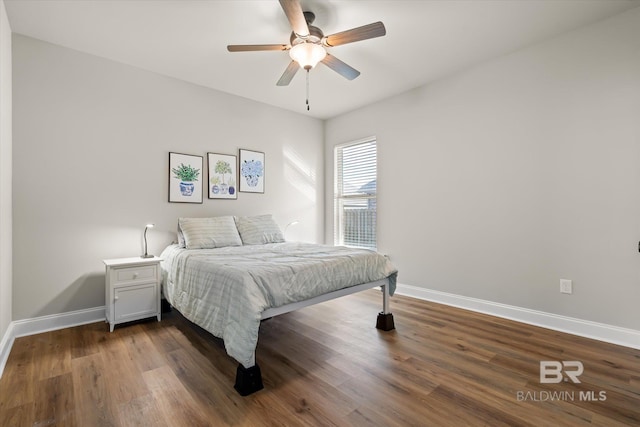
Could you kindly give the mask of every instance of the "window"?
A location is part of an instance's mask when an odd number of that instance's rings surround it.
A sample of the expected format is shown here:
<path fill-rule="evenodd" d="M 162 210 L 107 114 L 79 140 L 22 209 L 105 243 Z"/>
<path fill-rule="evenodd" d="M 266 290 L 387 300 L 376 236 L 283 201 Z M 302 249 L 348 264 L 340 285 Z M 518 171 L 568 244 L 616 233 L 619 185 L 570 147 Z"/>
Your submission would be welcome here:
<path fill-rule="evenodd" d="M 334 237 L 334 244 L 373 249 L 377 248 L 376 229 L 377 158 L 376 139 L 368 139 L 361 141 L 342 145 L 335 147 L 335 181 L 334 204 L 335 208 Z"/>

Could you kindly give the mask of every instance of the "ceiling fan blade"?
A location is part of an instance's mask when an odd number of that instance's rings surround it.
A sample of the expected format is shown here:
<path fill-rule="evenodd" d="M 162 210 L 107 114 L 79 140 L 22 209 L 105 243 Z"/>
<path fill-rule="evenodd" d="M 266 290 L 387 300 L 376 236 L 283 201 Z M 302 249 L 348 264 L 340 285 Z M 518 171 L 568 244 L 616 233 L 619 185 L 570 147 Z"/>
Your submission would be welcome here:
<path fill-rule="evenodd" d="M 229 52 L 235 52 L 258 51 L 280 51 L 289 49 L 289 45 L 279 44 L 264 44 L 260 45 L 228 45 L 227 48 Z"/>
<path fill-rule="evenodd" d="M 298 0 L 279 0 L 282 7 L 289 21 L 291 26 L 294 33 L 301 37 L 306 37 L 310 34 L 309 29 L 300 4 Z"/>
<path fill-rule="evenodd" d="M 332 55 L 327 53 L 325 57 L 321 62 L 330 68 L 349 80 L 353 80 L 360 75 L 360 72 Z"/>
<path fill-rule="evenodd" d="M 277 86 L 287 86 L 291 81 L 300 67 L 297 62 L 291 61 L 287 67 L 277 83 Z"/>
<path fill-rule="evenodd" d="M 324 37 L 323 43 L 328 46 L 336 46 L 368 39 L 379 37 L 386 35 L 386 30 L 382 22 L 377 22 L 348 30 Z"/>

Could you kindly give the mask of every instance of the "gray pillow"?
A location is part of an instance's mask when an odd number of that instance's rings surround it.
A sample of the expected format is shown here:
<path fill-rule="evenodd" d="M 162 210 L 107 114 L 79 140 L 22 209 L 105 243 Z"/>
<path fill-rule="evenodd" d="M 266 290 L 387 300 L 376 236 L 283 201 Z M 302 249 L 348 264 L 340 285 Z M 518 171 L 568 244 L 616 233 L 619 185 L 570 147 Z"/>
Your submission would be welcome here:
<path fill-rule="evenodd" d="M 230 246 L 241 246 L 242 242 L 232 216 L 220 216 L 222 217 L 202 218 L 179 218 L 179 227 L 184 237 L 186 249 L 209 249 Z"/>
<path fill-rule="evenodd" d="M 236 225 L 241 238 L 244 245 L 254 245 L 270 243 L 278 243 L 286 241 L 282 233 L 271 214 L 266 215 L 239 217 L 235 217 Z"/>

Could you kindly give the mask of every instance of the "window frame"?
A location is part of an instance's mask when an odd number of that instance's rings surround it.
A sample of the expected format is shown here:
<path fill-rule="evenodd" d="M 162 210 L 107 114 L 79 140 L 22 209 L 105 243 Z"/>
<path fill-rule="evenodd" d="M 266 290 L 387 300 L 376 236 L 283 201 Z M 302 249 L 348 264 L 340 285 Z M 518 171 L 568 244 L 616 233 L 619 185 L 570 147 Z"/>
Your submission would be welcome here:
<path fill-rule="evenodd" d="M 378 158 L 378 153 L 377 138 L 374 136 L 364 138 L 335 145 L 333 154 L 334 160 L 333 164 L 334 168 L 333 197 L 334 216 L 333 229 L 334 245 L 342 245 L 347 246 L 344 242 L 344 228 L 343 202 L 350 200 L 376 200 L 376 217 L 377 217 L 377 200 Z M 338 164 L 339 151 L 352 146 L 368 144 L 369 143 L 375 143 L 375 169 L 376 191 L 374 195 L 360 194 L 340 194 L 339 181 L 340 183 L 339 170 L 341 169 Z M 370 249 L 377 250 L 377 241 L 378 233 L 377 218 L 376 218 L 375 227 L 373 231 L 374 235 L 375 244 L 373 248 L 365 247 Z M 365 246 L 350 246 L 353 247 L 363 247 Z"/>

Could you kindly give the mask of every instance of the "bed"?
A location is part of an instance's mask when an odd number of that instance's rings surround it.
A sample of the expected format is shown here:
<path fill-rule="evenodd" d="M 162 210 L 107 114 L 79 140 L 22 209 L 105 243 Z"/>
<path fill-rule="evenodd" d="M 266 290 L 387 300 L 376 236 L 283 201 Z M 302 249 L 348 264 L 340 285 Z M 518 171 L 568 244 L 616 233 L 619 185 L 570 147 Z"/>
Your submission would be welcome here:
<path fill-rule="evenodd" d="M 324 301 L 379 286 L 382 290 L 383 302 L 376 325 L 379 329 L 390 330 L 394 328 L 393 317 L 389 310 L 389 298 L 394 292 L 397 272 L 388 258 L 369 250 L 285 241 L 271 215 L 249 217 L 180 218 L 178 230 L 179 242 L 168 246 L 162 253 L 163 293 L 168 302 L 188 319 L 223 340 L 227 353 L 238 362 L 235 388 L 243 396 L 263 388 L 260 369 L 256 363 L 255 353 L 261 320 Z"/>

